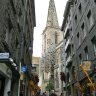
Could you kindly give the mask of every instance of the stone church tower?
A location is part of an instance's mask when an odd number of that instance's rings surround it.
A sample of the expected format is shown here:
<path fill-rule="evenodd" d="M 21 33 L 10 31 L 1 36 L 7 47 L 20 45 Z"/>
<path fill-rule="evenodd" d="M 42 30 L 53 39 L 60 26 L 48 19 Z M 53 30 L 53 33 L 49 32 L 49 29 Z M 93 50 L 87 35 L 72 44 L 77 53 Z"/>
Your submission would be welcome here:
<path fill-rule="evenodd" d="M 51 79 L 52 83 L 53 81 L 53 86 L 54 84 L 54 70 L 55 60 L 56 62 L 55 57 L 55 50 L 57 45 L 62 41 L 63 37 L 62 32 L 60 30 L 58 22 L 56 10 L 54 0 L 50 0 L 49 3 L 48 13 L 46 26 L 42 34 L 42 62 L 41 66 L 43 66 L 43 70 L 42 72 L 43 76 L 42 79 L 43 77 L 42 82 L 43 82 L 42 84 L 43 88 L 42 86 L 43 89 L 41 90 L 45 91 L 45 88 Z"/>

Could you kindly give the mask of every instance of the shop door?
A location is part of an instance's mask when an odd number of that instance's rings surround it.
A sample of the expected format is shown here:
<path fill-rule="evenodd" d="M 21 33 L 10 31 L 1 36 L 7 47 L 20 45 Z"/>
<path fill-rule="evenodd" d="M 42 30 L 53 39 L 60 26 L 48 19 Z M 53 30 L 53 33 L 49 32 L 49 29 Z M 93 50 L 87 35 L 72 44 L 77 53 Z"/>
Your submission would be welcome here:
<path fill-rule="evenodd" d="M 0 75 L 0 96 L 4 96 L 4 90 L 5 82 L 5 78 L 4 77 Z"/>

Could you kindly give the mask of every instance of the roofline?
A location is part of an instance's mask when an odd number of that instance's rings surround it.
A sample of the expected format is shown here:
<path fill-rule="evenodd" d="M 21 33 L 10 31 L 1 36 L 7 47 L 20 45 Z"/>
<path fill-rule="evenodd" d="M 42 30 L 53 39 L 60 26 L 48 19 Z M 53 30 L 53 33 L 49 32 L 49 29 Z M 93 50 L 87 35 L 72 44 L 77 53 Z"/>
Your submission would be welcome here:
<path fill-rule="evenodd" d="M 61 28 L 61 30 L 62 32 L 65 26 L 66 22 L 69 12 L 69 11 L 71 7 L 71 5 L 75 4 L 74 3 L 74 0 L 68 0 L 66 5 L 63 17 L 64 17 L 63 22 Z"/>

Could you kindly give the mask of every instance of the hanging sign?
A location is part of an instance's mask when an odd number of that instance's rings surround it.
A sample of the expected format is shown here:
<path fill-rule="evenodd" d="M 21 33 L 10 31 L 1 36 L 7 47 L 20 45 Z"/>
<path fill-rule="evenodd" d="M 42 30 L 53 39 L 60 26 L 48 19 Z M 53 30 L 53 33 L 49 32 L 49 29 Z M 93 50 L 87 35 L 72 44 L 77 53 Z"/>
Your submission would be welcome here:
<path fill-rule="evenodd" d="M 25 73 L 27 70 L 27 66 L 26 65 L 22 67 L 22 71 Z"/>
<path fill-rule="evenodd" d="M 0 53 L 0 59 L 9 59 L 9 53 Z"/>
<path fill-rule="evenodd" d="M 86 71 L 90 71 L 91 69 L 91 61 L 83 61 L 83 67 Z"/>

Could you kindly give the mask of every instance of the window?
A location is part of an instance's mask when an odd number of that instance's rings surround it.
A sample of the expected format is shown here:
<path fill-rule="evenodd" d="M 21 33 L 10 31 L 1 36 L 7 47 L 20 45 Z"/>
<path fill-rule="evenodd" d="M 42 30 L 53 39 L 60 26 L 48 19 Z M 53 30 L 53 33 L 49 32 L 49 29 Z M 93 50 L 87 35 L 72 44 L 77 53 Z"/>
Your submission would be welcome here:
<path fill-rule="evenodd" d="M 77 4 L 77 0 L 75 0 L 75 4 Z"/>
<path fill-rule="evenodd" d="M 79 55 L 80 65 L 82 62 L 82 55 L 81 54 Z"/>
<path fill-rule="evenodd" d="M 83 23 L 81 26 L 81 27 L 83 34 L 84 38 L 86 36 L 86 32 L 84 22 Z"/>
<path fill-rule="evenodd" d="M 81 3 L 80 3 L 78 8 L 80 13 L 82 12 L 82 8 Z"/>
<path fill-rule="evenodd" d="M 96 55 L 96 37 L 94 36 L 91 41 L 92 41 L 93 48 L 95 57 Z"/>
<path fill-rule="evenodd" d="M 96 3 L 96 0 L 93 1 Z"/>
<path fill-rule="evenodd" d="M 68 16 L 70 20 L 70 15 L 71 17 L 70 12 Z"/>
<path fill-rule="evenodd" d="M 71 33 L 72 31 L 72 26 L 70 29 Z"/>
<path fill-rule="evenodd" d="M 22 0 L 22 4 L 24 7 L 24 1 Z"/>
<path fill-rule="evenodd" d="M 59 43 L 58 42 L 57 37 L 58 39 L 58 34 L 56 32 L 55 34 L 55 44 Z"/>
<path fill-rule="evenodd" d="M 10 3 L 12 7 L 14 15 L 16 14 L 16 11 L 13 0 L 10 0 Z"/>
<path fill-rule="evenodd" d="M 10 16 L 8 19 L 8 24 L 9 32 L 11 32 L 11 30 L 13 27 L 13 26 Z"/>
<path fill-rule="evenodd" d="M 75 22 L 77 22 L 77 15 L 75 15 Z"/>
<path fill-rule="evenodd" d="M 43 79 L 44 81 L 44 72 L 42 77 Z"/>
<path fill-rule="evenodd" d="M 80 36 L 78 31 L 77 38 L 77 44 L 78 42 L 80 46 L 81 41 L 80 40 Z"/>
<path fill-rule="evenodd" d="M 87 45 L 84 49 L 85 53 L 85 57 L 87 61 L 89 58 L 88 49 Z"/>
<path fill-rule="evenodd" d="M 5 38 L 6 43 L 8 44 L 9 34 L 8 29 L 4 30 L 6 31 Z"/>
<path fill-rule="evenodd" d="M 72 44 L 72 53 L 73 55 L 75 50 L 74 49 L 74 44 Z"/>
<path fill-rule="evenodd" d="M 21 29 L 19 23 L 17 23 L 18 29 L 20 33 L 21 31 Z"/>
<path fill-rule="evenodd" d="M 46 50 L 46 35 L 44 35 L 44 53 Z"/>
<path fill-rule="evenodd" d="M 16 49 L 18 47 L 19 43 L 18 39 L 16 37 Z"/>
<path fill-rule="evenodd" d="M 59 83 L 58 72 L 56 70 L 55 77 L 55 88 L 59 88 Z"/>
<path fill-rule="evenodd" d="M 89 21 L 89 25 L 91 28 L 94 23 L 93 18 L 91 12 L 91 11 L 90 9 L 87 15 L 88 21 Z"/>
<path fill-rule="evenodd" d="M 32 71 L 35 72 L 36 72 L 36 67 L 32 67 Z"/>
<path fill-rule="evenodd" d="M 47 44 L 51 44 L 51 39 L 47 39 Z"/>
<path fill-rule="evenodd" d="M 73 37 L 73 31 L 71 26 L 70 31 Z"/>

